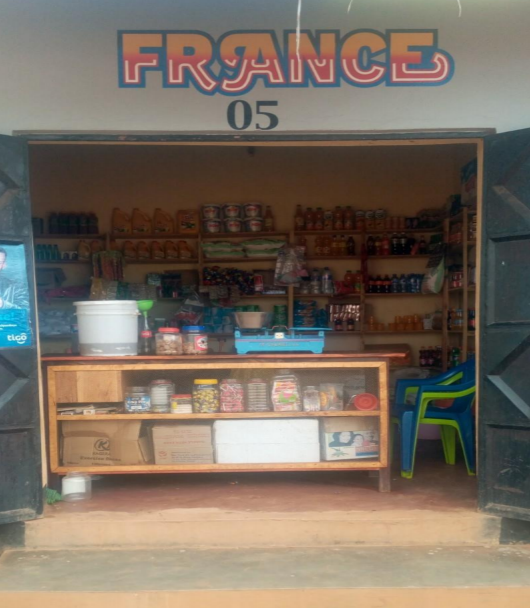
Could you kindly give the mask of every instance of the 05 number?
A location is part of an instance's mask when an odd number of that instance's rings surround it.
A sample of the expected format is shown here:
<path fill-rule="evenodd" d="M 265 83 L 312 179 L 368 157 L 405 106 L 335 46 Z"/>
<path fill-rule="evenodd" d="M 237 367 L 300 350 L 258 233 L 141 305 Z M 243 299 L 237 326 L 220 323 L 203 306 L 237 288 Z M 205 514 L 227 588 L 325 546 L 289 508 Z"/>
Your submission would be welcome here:
<path fill-rule="evenodd" d="M 227 120 L 230 127 L 235 130 L 245 130 L 249 128 L 253 119 L 253 114 L 251 104 L 244 100 L 235 100 L 229 104 L 227 111 Z M 277 115 L 271 112 L 264 111 L 263 108 L 278 107 L 278 101 L 257 101 L 255 115 L 266 117 L 266 123 L 256 122 L 255 127 L 259 130 L 271 130 L 277 127 L 279 123 L 279 119 Z"/>

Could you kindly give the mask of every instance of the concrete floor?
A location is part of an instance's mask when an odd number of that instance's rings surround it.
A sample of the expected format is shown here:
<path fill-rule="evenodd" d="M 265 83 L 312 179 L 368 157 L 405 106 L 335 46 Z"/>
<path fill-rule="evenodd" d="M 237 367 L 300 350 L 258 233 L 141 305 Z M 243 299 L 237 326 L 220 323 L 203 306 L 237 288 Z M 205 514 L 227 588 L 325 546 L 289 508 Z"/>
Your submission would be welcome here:
<path fill-rule="evenodd" d="M 463 461 L 452 467 L 445 464 L 439 442 L 423 442 L 420 452 L 413 481 L 402 479 L 396 468 L 393 475 L 391 494 L 382 494 L 377 491 L 377 479 L 364 472 L 260 473 L 193 475 L 116 475 L 104 476 L 93 482 L 93 498 L 89 501 L 74 503 L 59 503 L 47 508 L 47 514 L 77 513 L 99 511 L 125 511 L 129 513 L 171 509 L 200 509 L 211 508 L 234 511 L 288 512 L 361 511 L 423 510 L 456 511 L 476 509 L 476 478 L 468 476 Z"/>
<path fill-rule="evenodd" d="M 114 592 L 232 589 L 328 589 L 351 588 L 507 587 L 528 587 L 530 583 L 530 549 L 498 548 L 372 548 L 354 549 L 199 550 L 73 551 L 9 551 L 0 558 L 0 593 L 9 591 Z"/>

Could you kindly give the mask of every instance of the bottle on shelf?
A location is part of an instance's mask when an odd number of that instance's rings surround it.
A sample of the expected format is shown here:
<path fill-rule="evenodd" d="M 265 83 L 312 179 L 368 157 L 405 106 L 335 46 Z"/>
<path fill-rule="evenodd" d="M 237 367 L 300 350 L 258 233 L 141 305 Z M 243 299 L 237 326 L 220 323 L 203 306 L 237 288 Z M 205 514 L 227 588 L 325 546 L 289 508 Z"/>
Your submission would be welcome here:
<path fill-rule="evenodd" d="M 351 270 L 347 270 L 344 277 L 344 285 L 349 288 L 353 289 L 354 287 L 355 277 L 352 271 Z"/>
<path fill-rule="evenodd" d="M 320 272 L 317 268 L 313 268 L 311 272 L 310 281 L 310 290 L 311 294 L 321 294 L 321 279 Z"/>
<path fill-rule="evenodd" d="M 323 237 L 316 237 L 315 240 L 315 255 L 318 256 L 323 256 L 324 254 Z"/>
<path fill-rule="evenodd" d="M 419 248 L 418 250 L 420 255 L 428 254 L 427 253 L 427 244 L 424 236 L 422 235 L 419 242 Z"/>
<path fill-rule="evenodd" d="M 323 252 L 324 256 L 328 256 L 332 255 L 332 238 L 329 236 L 325 237 L 323 237 Z"/>
<path fill-rule="evenodd" d="M 391 255 L 399 255 L 400 251 L 400 241 L 399 237 L 397 233 L 393 233 L 391 239 Z"/>
<path fill-rule="evenodd" d="M 143 329 L 140 333 L 138 344 L 138 355 L 155 355 L 155 343 L 153 333 L 150 329 Z"/>
<path fill-rule="evenodd" d="M 384 293 L 391 293 L 391 286 L 392 282 L 390 276 L 387 274 L 386 274 L 383 280 L 384 289 Z"/>
<path fill-rule="evenodd" d="M 271 206 L 266 206 L 266 210 L 265 212 L 263 226 L 264 224 L 264 231 L 269 232 L 273 232 L 275 228 L 274 221 L 274 219 L 272 211 Z"/>
<path fill-rule="evenodd" d="M 362 289 L 363 278 L 362 274 L 360 270 L 357 270 L 354 277 L 354 292 L 357 293 L 361 293 Z"/>
<path fill-rule="evenodd" d="M 368 256 L 372 256 L 375 255 L 375 242 L 374 237 L 370 235 L 367 239 L 366 245 L 367 253 Z"/>
<path fill-rule="evenodd" d="M 390 240 L 389 235 L 385 233 L 382 238 L 381 241 L 381 255 L 386 256 L 390 255 Z"/>
<path fill-rule="evenodd" d="M 350 256 L 355 256 L 355 241 L 353 237 L 349 236 L 347 240 L 346 248 L 347 250 L 347 255 Z"/>
<path fill-rule="evenodd" d="M 396 274 L 393 274 L 391 281 L 391 293 L 399 293 L 400 282 Z"/>
<path fill-rule="evenodd" d="M 401 233 L 400 238 L 399 236 L 400 242 L 400 255 L 406 255 L 407 253 L 407 237 L 405 233 Z"/>
<path fill-rule="evenodd" d="M 336 230 L 343 230 L 344 226 L 343 211 L 340 206 L 336 206 L 334 211 L 333 214 L 333 229 Z"/>
<path fill-rule="evenodd" d="M 374 240 L 374 246 L 375 254 L 376 256 L 380 256 L 382 252 L 382 243 L 381 239 L 379 235 L 377 235 Z"/>
<path fill-rule="evenodd" d="M 304 230 L 305 226 L 305 222 L 304 213 L 302 209 L 302 207 L 299 203 L 296 207 L 296 209 L 294 219 L 295 230 L 300 231 Z"/>
<path fill-rule="evenodd" d="M 59 226 L 58 215 L 55 213 L 51 213 L 48 219 L 48 234 L 53 235 L 58 234 L 59 230 Z"/>
<path fill-rule="evenodd" d="M 475 315 L 475 309 L 469 309 L 468 312 L 468 330 L 473 331 L 475 331 L 476 326 Z"/>
<path fill-rule="evenodd" d="M 340 246 L 337 235 L 332 236 L 331 249 L 331 257 L 335 257 L 339 256 L 340 252 Z"/>
<path fill-rule="evenodd" d="M 328 231 L 333 229 L 333 211 L 331 210 L 324 210 L 323 215 L 324 229 Z"/>
<path fill-rule="evenodd" d="M 322 276 L 321 285 L 322 283 L 322 293 L 325 294 L 329 294 L 329 295 L 333 294 L 333 279 L 332 274 L 329 268 L 325 266 Z"/>
<path fill-rule="evenodd" d="M 375 287 L 376 293 L 383 293 L 383 280 L 381 276 L 382 275 L 377 275 L 375 281 Z"/>
<path fill-rule="evenodd" d="M 421 346 L 419 352 L 419 363 L 420 367 L 426 367 L 427 365 L 426 351 L 425 346 Z"/>
<path fill-rule="evenodd" d="M 306 237 L 302 236 L 299 236 L 297 239 L 297 246 L 305 248 L 303 249 L 306 250 L 307 250 L 307 241 Z"/>
<path fill-rule="evenodd" d="M 430 345 L 427 350 L 427 366 L 429 367 L 433 367 L 434 365 L 434 348 Z"/>
<path fill-rule="evenodd" d="M 321 207 L 317 207 L 314 216 L 314 230 L 323 230 L 324 228 L 324 216 L 323 211 Z"/>
<path fill-rule="evenodd" d="M 355 218 L 353 210 L 351 206 L 347 206 L 344 212 L 343 219 L 344 230 L 353 230 L 354 228 Z"/>
<path fill-rule="evenodd" d="M 403 274 L 402 274 L 399 281 L 400 281 L 400 284 L 399 293 L 406 293 L 407 291 L 407 280 L 405 275 Z"/>
<path fill-rule="evenodd" d="M 305 230 L 308 231 L 312 231 L 315 229 L 314 226 L 314 213 L 311 207 L 308 207 L 305 212 L 304 217 L 304 222 Z"/>
<path fill-rule="evenodd" d="M 347 243 L 346 238 L 344 235 L 340 235 L 342 236 L 339 236 L 339 255 L 343 257 L 347 257 Z"/>

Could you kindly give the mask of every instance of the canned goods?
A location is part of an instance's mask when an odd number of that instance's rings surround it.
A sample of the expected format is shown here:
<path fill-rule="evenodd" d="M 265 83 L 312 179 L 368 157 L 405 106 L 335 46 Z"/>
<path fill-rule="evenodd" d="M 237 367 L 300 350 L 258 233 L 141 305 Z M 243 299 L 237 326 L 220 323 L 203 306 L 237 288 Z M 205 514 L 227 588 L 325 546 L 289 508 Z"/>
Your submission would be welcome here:
<path fill-rule="evenodd" d="M 142 413 L 151 411 L 151 401 L 148 387 L 136 386 L 126 387 L 124 404 L 126 412 L 133 413 Z"/>

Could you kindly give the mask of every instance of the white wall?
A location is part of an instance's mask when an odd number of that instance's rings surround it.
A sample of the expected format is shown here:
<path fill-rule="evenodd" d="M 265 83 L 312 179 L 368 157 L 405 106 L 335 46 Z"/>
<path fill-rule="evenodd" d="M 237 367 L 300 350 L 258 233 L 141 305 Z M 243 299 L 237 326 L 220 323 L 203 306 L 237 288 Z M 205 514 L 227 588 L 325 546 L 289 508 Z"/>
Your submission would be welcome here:
<path fill-rule="evenodd" d="M 101 0 L 0 0 L 0 133 L 10 133 L 14 130 L 191 130 L 228 129 L 225 110 L 232 99 L 221 95 L 209 97 L 191 89 L 163 89 L 160 74 L 149 74 L 146 89 L 119 89 L 117 71 L 117 31 L 123 29 L 195 29 L 208 31 L 214 38 L 233 29 L 290 29 L 296 27 L 296 0 Z M 350 13 L 346 12 L 350 0 L 302 0 L 302 28 L 340 29 L 342 34 L 358 29 L 438 28 L 440 45 L 455 58 L 456 68 L 452 81 L 440 87 L 378 87 L 361 89 L 344 84 L 336 89 L 264 89 L 260 83 L 244 97 L 251 102 L 260 99 L 279 101 L 280 130 L 339 129 L 347 130 L 494 127 L 501 131 L 530 126 L 530 2 L 526 0 L 461 0 L 462 17 L 456 0 L 352 0 Z"/>

